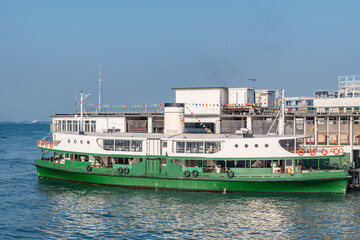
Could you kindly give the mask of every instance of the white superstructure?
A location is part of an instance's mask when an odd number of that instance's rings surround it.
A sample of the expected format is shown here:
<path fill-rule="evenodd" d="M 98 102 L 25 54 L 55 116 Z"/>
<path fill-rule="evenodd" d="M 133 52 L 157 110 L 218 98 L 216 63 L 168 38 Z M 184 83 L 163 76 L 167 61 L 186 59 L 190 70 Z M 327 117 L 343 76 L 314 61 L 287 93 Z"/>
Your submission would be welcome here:
<path fill-rule="evenodd" d="M 304 143 L 304 138 L 310 138 L 310 135 L 277 136 L 263 136 L 245 137 L 241 135 L 236 135 L 214 134 L 210 135 L 198 134 L 179 134 L 175 135 L 161 134 L 146 134 L 116 133 L 112 134 L 106 133 L 90 133 L 82 134 L 71 132 L 54 133 L 54 142 L 56 143 L 53 149 L 55 150 L 79 153 L 85 152 L 91 154 L 121 155 L 127 154 L 143 156 L 150 155 L 154 155 L 153 152 L 157 155 L 180 157 L 225 158 L 246 158 L 250 159 L 263 158 L 277 158 L 307 156 L 311 155 L 311 149 L 315 149 L 312 156 L 337 155 L 343 152 L 331 152 L 331 148 L 322 147 L 318 149 Z M 321 150 L 326 149 L 326 154 Z M 332 146 L 332 148 L 337 147 L 341 146 Z M 156 144 L 152 143 L 156 140 Z M 302 150 L 305 152 L 298 152 Z"/>
<path fill-rule="evenodd" d="M 228 89 L 223 87 L 202 87 L 204 88 L 198 87 L 200 88 L 174 88 L 176 97 L 175 98 L 175 103 L 183 103 L 194 104 L 193 110 L 188 109 L 190 108 L 185 108 L 185 114 L 191 114 L 191 112 L 195 113 L 199 115 L 221 115 L 221 106 L 224 104 L 228 104 Z"/>

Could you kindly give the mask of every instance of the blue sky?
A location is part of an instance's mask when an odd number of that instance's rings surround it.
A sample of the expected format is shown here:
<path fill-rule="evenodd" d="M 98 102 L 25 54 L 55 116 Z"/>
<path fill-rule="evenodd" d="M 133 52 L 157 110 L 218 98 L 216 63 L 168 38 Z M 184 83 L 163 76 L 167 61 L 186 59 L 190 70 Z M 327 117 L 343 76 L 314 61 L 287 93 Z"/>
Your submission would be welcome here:
<path fill-rule="evenodd" d="M 174 0 L 84 1 L 12 1 L 0 0 L 0 120 L 48 120 L 51 114 L 73 112 L 75 93 L 78 97 L 81 90 L 91 93 L 90 102 L 97 103 L 98 64 L 102 65 L 104 85 L 104 103 L 109 104 L 134 104 L 173 102 L 174 96 L 173 87 L 221 86 L 229 87 L 249 87 L 253 85 L 247 78 L 258 78 L 255 87 L 271 89 L 284 88 L 288 96 L 312 96 L 315 89 L 328 89 L 332 91 L 337 90 L 337 76 L 342 75 L 359 74 L 360 38 L 360 1 L 251 1 Z"/>

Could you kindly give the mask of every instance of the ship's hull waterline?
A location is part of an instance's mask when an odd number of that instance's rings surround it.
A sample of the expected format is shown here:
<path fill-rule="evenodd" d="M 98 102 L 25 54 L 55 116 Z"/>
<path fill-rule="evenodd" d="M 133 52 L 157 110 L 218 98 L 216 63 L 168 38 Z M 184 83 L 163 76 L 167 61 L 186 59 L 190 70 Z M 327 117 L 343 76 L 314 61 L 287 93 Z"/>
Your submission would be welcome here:
<path fill-rule="evenodd" d="M 109 169 L 93 168 L 91 172 L 87 171 L 84 167 L 61 166 L 61 164 L 54 163 L 42 160 L 36 160 L 35 164 L 37 168 L 38 176 L 46 178 L 54 178 L 92 184 L 118 186 L 136 188 L 161 189 L 171 189 L 191 191 L 240 192 L 287 192 L 328 193 L 334 193 L 345 194 L 349 177 L 347 171 L 329 172 L 324 172 L 321 177 L 317 177 L 307 176 L 303 173 L 293 174 L 286 174 L 289 176 L 280 178 L 272 177 L 253 177 L 255 176 L 227 178 L 225 175 L 218 178 L 205 178 L 201 176 L 193 177 L 183 177 L 179 176 L 175 177 L 166 176 L 160 174 L 132 175 L 131 173 L 127 175 L 120 174 L 114 169 Z"/>

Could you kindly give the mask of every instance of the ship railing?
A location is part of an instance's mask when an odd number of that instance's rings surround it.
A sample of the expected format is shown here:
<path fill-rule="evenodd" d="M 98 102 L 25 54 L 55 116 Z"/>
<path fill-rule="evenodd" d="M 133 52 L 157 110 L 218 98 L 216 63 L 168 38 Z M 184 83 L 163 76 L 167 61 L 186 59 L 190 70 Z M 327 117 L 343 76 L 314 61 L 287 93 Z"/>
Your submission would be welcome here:
<path fill-rule="evenodd" d="M 306 114 L 360 114 L 360 106 L 345 106 L 341 107 L 337 106 L 335 107 L 331 106 L 327 107 L 300 106 L 299 106 L 285 106 L 285 115 Z M 222 107 L 222 114 L 241 115 L 274 115 L 279 111 L 280 107 L 252 107 L 237 106 L 233 107 Z"/>
<path fill-rule="evenodd" d="M 86 107 L 85 110 L 87 114 L 163 114 L 164 112 L 164 108 L 162 107 L 148 107 L 144 106 L 138 107 L 118 107 L 114 106 L 116 107 L 102 107 L 99 112 L 99 109 L 95 107 Z"/>

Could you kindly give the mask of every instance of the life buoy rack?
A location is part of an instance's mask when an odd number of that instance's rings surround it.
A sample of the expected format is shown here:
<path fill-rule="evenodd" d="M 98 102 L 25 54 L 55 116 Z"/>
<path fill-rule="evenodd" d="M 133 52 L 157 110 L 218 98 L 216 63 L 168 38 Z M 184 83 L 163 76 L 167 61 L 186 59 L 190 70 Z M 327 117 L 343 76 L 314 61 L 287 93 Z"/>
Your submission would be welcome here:
<path fill-rule="evenodd" d="M 321 154 L 325 156 L 325 154 L 326 156 L 328 152 L 327 149 L 322 148 L 324 149 L 321 150 Z"/>
<path fill-rule="evenodd" d="M 197 170 L 193 170 L 192 172 L 192 176 L 195 177 L 196 177 L 200 174 L 199 173 Z"/>
<path fill-rule="evenodd" d="M 317 153 L 317 149 L 315 148 L 314 148 L 310 150 L 310 155 L 313 156 Z"/>
<path fill-rule="evenodd" d="M 286 167 L 287 173 L 293 173 L 293 168 L 291 167 Z"/>
<path fill-rule="evenodd" d="M 190 172 L 187 170 L 186 169 L 183 173 L 183 174 L 185 177 L 189 177 L 190 176 Z"/>
<path fill-rule="evenodd" d="M 303 156 L 305 152 L 304 151 L 303 149 L 299 149 L 297 152 L 299 156 Z"/>
<path fill-rule="evenodd" d="M 334 155 L 338 155 L 340 152 L 341 151 L 337 148 L 333 148 L 335 149 L 333 151 Z"/>

